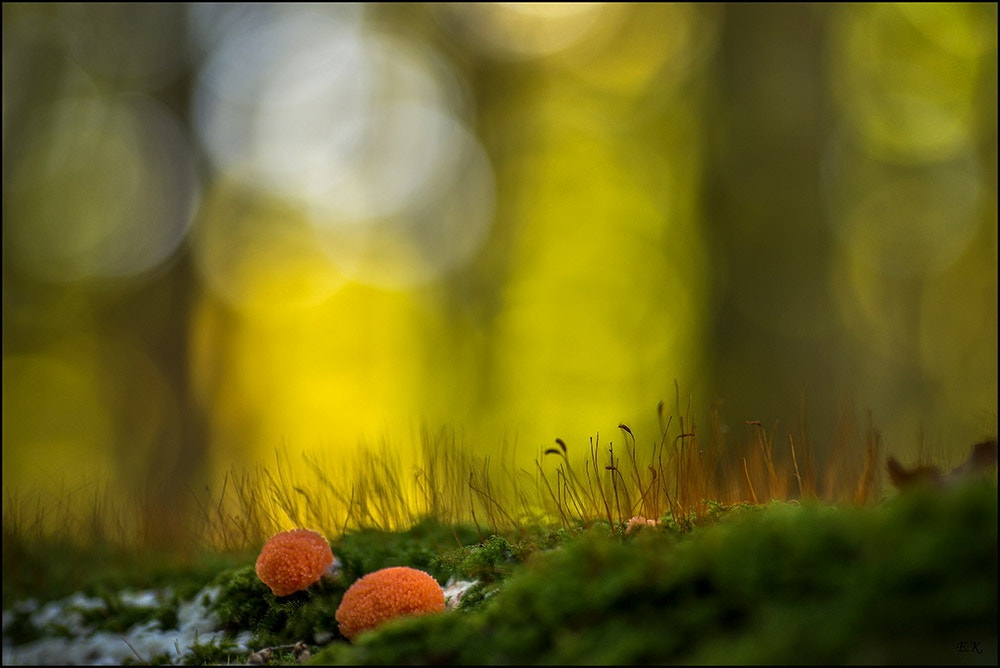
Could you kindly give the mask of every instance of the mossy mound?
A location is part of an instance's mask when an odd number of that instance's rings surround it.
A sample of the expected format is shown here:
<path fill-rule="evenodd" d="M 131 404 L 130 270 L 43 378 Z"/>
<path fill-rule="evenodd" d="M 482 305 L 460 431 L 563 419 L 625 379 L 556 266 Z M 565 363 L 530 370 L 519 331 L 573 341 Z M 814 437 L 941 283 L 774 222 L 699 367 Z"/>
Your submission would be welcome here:
<path fill-rule="evenodd" d="M 306 590 L 284 597 L 276 597 L 257 577 L 253 566 L 249 565 L 220 574 L 215 583 L 221 589 L 213 607 L 219 617 L 222 629 L 234 636 L 241 631 L 252 631 L 254 647 L 278 646 L 303 640 L 313 644 L 317 634 L 332 633 L 335 626 L 332 620 L 345 588 L 338 583 L 322 580 Z"/>
<path fill-rule="evenodd" d="M 350 583 L 364 575 L 390 566 L 406 566 L 428 572 L 442 583 L 451 573 L 441 568 L 438 562 L 438 556 L 460 544 L 465 545 L 477 542 L 479 533 L 474 529 L 460 526 L 448 527 L 431 520 L 424 520 L 406 531 L 392 532 L 377 530 L 364 530 L 348 533 L 332 544 L 333 552 L 340 561 L 342 577 Z"/>
<path fill-rule="evenodd" d="M 314 658 L 316 663 L 365 664 L 522 664 L 557 663 L 652 664 L 832 664 L 859 663 L 997 664 L 997 489 L 995 484 L 971 484 L 952 490 L 914 490 L 871 508 L 839 508 L 821 505 L 776 504 L 738 514 L 682 537 L 670 531 L 641 531 L 623 542 L 588 531 L 559 549 L 538 552 L 513 573 L 496 595 L 472 612 L 402 620 L 362 637 L 357 644 L 334 643 Z"/>
<path fill-rule="evenodd" d="M 424 521 L 406 531 L 398 532 L 367 530 L 347 534 L 332 544 L 332 548 L 339 563 L 339 572 L 335 577 L 322 579 L 305 590 L 283 597 L 276 597 L 259 579 L 252 564 L 230 569 L 220 574 L 213 583 L 221 589 L 213 607 L 218 615 L 223 629 L 233 636 L 242 631 L 250 631 L 253 636 L 252 645 L 256 648 L 289 646 L 302 641 L 313 647 L 329 638 L 341 638 L 335 619 L 335 613 L 345 592 L 354 581 L 366 574 L 391 566 L 407 566 L 426 571 L 443 583 L 450 575 L 452 568 L 441 563 L 439 555 L 456 545 L 455 540 L 474 541 L 475 530 L 460 527 L 448 528 L 431 521 Z"/>

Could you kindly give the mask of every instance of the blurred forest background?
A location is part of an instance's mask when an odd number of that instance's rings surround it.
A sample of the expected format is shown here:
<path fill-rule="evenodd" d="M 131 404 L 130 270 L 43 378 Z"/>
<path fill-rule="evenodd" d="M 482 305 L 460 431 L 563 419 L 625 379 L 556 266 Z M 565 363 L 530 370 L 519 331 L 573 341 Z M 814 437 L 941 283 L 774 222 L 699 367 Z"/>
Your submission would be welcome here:
<path fill-rule="evenodd" d="M 235 464 L 273 460 L 276 447 L 344 461 L 363 444 L 387 443 L 405 458 L 426 429 L 447 431 L 478 455 L 512 447 L 526 466 L 558 437 L 582 451 L 590 437 L 630 424 L 640 447 L 658 441 L 657 402 L 691 404 L 700 424 L 714 405 L 735 433 L 750 419 L 792 430 L 804 418 L 814 449 L 828 448 L 844 405 L 870 410 L 888 451 L 906 459 L 922 445 L 959 458 L 974 440 L 997 430 L 997 4 L 984 4 L 214 4 L 3 4 L 3 503 L 27 494 L 86 500 L 97 486 L 114 496 L 138 493 L 165 507 L 180 507 Z"/>

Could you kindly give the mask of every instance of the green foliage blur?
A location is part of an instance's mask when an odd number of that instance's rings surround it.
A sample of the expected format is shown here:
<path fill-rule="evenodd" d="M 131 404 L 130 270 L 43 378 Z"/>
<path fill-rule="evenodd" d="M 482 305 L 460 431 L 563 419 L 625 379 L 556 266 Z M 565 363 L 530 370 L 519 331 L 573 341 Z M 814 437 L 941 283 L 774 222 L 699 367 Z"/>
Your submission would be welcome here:
<path fill-rule="evenodd" d="M 181 545 L 194 495 L 219 488 L 230 466 L 268 458 L 278 446 L 346 462 L 360 443 L 390 443 L 406 470 L 421 425 L 451 428 L 480 456 L 509 445 L 528 463 L 558 436 L 582 452 L 590 436 L 625 421 L 639 433 L 656 433 L 656 402 L 690 399 L 700 417 L 719 401 L 725 418 L 806 430 L 815 451 L 829 449 L 844 404 L 871 410 L 889 451 L 907 459 L 928 454 L 953 461 L 976 439 L 997 433 L 997 13 L 996 4 L 440 4 L 282 5 L 3 4 L 3 524 L 12 512 L 36 530 L 90 534 L 108 499 L 127 499 L 138 512 L 117 516 L 120 527 L 152 544 Z"/>

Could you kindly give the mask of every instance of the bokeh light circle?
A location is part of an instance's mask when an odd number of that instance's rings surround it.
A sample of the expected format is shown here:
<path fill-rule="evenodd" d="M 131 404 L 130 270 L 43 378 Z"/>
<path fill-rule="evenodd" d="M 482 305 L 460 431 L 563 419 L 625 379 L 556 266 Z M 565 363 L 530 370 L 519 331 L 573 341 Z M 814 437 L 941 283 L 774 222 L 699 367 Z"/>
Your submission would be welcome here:
<path fill-rule="evenodd" d="M 28 145 L 7 182 L 6 240 L 14 250 L 9 256 L 21 270 L 40 279 L 55 282 L 95 277 L 123 277 L 154 269 L 177 249 L 187 232 L 200 195 L 200 183 L 189 143 L 174 115 L 161 104 L 144 96 L 103 97 L 98 95 L 61 98 L 28 129 Z"/>
<path fill-rule="evenodd" d="M 225 178 L 297 207 L 317 232 L 337 272 L 374 285 L 399 287 L 436 278 L 471 258 L 487 236 L 494 212 L 495 189 L 490 161 L 479 142 L 461 120 L 465 97 L 460 81 L 446 62 L 429 48 L 399 37 L 366 29 L 357 22 L 310 9 L 261 15 L 258 21 L 243 20 L 208 56 L 195 88 L 194 111 L 196 130 L 214 166 Z"/>
<path fill-rule="evenodd" d="M 830 42 L 829 67 L 835 98 L 845 120 L 869 151 L 883 159 L 897 161 L 947 160 L 962 150 L 972 129 L 977 92 L 989 65 L 985 58 L 995 45 L 995 27 L 991 34 L 983 29 L 983 23 L 990 21 L 983 9 L 928 3 L 845 5 L 835 11 L 839 26 Z"/>
<path fill-rule="evenodd" d="M 219 178 L 208 191 L 192 239 L 192 249 L 198 271 L 211 291 L 231 305 L 246 310 L 275 313 L 316 306 L 343 284 L 344 275 L 329 262 L 312 227 L 300 209 L 280 199 L 256 192 L 237 182 Z"/>
<path fill-rule="evenodd" d="M 384 287 L 402 287 L 432 280 L 472 259 L 488 236 L 495 209 L 495 185 L 490 160 L 475 137 L 461 123 L 433 108 L 399 105 L 380 118 L 385 131 L 378 133 L 385 141 L 374 151 L 384 151 L 388 163 L 393 155 L 409 155 L 404 163 L 417 172 L 414 176 L 424 182 L 412 190 L 406 206 L 382 216 L 346 217 L 334 201 L 320 200 L 313 209 L 313 220 L 329 255 L 356 280 Z M 371 173 L 369 182 L 374 192 L 381 183 L 391 191 L 394 175 L 388 164 L 385 175 Z"/>
<path fill-rule="evenodd" d="M 843 132 L 830 138 L 823 166 L 823 187 L 827 221 L 845 248 L 872 267 L 892 276 L 912 277 L 932 275 L 941 271 L 957 259 L 972 240 L 978 228 L 983 194 L 980 171 L 975 153 L 970 143 L 952 160 L 922 164 L 886 163 L 876 159 L 854 145 L 849 133 Z"/>
<path fill-rule="evenodd" d="M 511 3 L 490 2 L 486 3 L 448 3 L 438 6 L 439 19 L 458 39 L 480 52 L 500 60 L 522 60 L 550 56 L 592 39 L 599 30 L 617 19 L 616 3 Z"/>

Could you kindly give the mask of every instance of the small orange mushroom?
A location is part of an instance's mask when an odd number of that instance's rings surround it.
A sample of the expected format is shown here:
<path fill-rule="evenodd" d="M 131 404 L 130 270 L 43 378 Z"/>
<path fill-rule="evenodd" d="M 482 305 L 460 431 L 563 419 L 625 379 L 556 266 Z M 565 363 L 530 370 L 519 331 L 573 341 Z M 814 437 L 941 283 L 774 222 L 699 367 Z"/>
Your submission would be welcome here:
<path fill-rule="evenodd" d="M 436 580 L 425 572 L 407 567 L 390 567 L 369 574 L 356 581 L 345 593 L 335 615 L 341 634 L 353 641 L 358 634 L 375 628 L 390 620 L 403 616 L 441 612 L 445 610 L 445 599 L 443 590 Z"/>
<path fill-rule="evenodd" d="M 305 589 L 320 579 L 323 573 L 333 562 L 333 555 L 327 540 L 317 532 L 302 528 L 279 533 L 269 539 L 262 549 L 256 563 L 255 569 L 259 579 L 271 589 L 275 596 L 286 596 Z"/>

